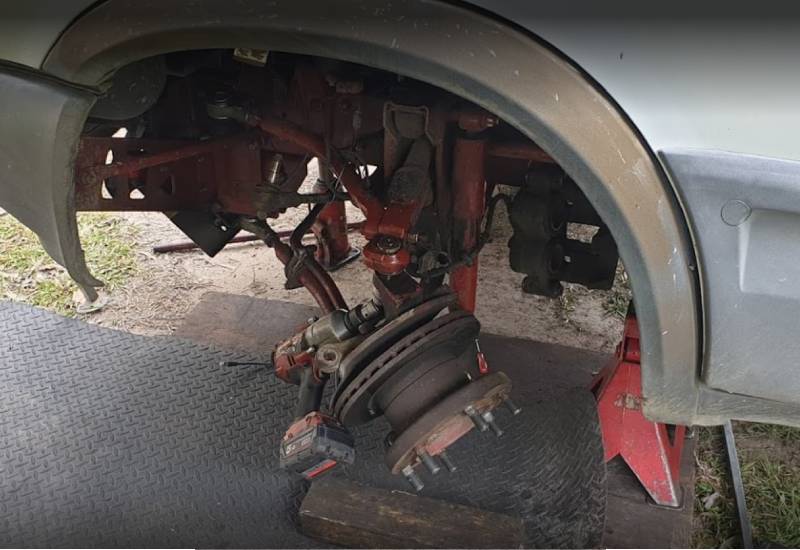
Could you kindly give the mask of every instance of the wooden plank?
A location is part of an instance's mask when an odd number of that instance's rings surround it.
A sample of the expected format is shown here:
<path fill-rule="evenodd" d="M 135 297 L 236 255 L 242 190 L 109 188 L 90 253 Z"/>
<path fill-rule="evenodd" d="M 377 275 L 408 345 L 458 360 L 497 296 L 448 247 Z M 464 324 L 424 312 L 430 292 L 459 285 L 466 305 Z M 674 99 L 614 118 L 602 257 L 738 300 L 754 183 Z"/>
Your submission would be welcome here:
<path fill-rule="evenodd" d="M 345 547 L 364 548 L 520 548 L 524 540 L 524 529 L 521 519 L 505 515 L 402 492 L 371 488 L 333 477 L 327 477 L 313 483 L 300 508 L 301 531 L 308 536 Z"/>

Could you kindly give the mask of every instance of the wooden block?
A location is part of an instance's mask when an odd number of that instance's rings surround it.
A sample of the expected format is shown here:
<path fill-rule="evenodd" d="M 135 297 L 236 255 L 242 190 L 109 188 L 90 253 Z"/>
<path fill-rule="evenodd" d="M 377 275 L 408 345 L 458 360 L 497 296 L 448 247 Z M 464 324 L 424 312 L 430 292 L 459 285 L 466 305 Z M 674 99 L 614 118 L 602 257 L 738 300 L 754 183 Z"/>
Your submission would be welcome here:
<path fill-rule="evenodd" d="M 345 547 L 364 548 L 521 548 L 524 541 L 524 528 L 521 520 L 517 518 L 402 492 L 371 488 L 333 477 L 326 477 L 314 482 L 302 503 L 299 514 L 302 532 L 308 536 Z"/>

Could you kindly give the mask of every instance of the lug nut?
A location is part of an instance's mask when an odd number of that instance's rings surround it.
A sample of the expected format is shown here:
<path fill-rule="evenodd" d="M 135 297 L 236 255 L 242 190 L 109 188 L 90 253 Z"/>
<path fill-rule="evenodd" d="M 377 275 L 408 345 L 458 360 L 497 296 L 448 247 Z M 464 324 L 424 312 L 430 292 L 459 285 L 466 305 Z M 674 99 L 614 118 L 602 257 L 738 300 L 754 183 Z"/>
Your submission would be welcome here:
<path fill-rule="evenodd" d="M 498 426 L 491 411 L 485 411 L 481 416 L 482 420 L 488 425 L 497 437 L 501 437 L 504 433 L 502 429 Z"/>
<path fill-rule="evenodd" d="M 454 472 L 457 468 L 450 458 L 446 451 L 442 451 L 438 456 L 439 458 L 445 466 L 448 472 Z"/>
<path fill-rule="evenodd" d="M 415 471 L 412 465 L 408 465 L 401 471 L 407 480 L 411 485 L 415 491 L 419 492 L 424 488 L 424 484 L 421 479 Z"/>
<path fill-rule="evenodd" d="M 441 468 L 437 460 L 428 453 L 423 450 L 417 452 L 418 457 L 431 473 L 435 475 L 439 472 Z"/>
<path fill-rule="evenodd" d="M 507 409 L 515 416 L 521 413 L 521 408 L 514 403 L 508 396 L 503 396 L 503 402 Z"/>
<path fill-rule="evenodd" d="M 488 425 L 481 416 L 475 408 L 471 404 L 464 409 L 464 413 L 470 418 L 477 429 L 482 432 L 486 431 L 488 429 Z"/>

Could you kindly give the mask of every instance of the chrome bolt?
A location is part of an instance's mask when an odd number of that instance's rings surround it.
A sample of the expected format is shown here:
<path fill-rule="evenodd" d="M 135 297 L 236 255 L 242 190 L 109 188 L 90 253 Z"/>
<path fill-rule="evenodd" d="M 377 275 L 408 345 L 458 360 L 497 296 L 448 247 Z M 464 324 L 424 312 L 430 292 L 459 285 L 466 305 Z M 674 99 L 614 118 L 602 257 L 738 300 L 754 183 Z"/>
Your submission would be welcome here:
<path fill-rule="evenodd" d="M 417 452 L 417 455 L 421 461 L 427 468 L 431 473 L 435 475 L 439 472 L 441 468 L 437 460 L 424 450 L 422 450 Z"/>
<path fill-rule="evenodd" d="M 521 408 L 514 403 L 508 396 L 503 396 L 503 402 L 507 409 L 515 416 L 521 413 Z"/>
<path fill-rule="evenodd" d="M 424 488 L 424 484 L 421 479 L 415 471 L 412 465 L 407 465 L 402 471 L 403 474 L 412 487 L 418 492 Z"/>
<path fill-rule="evenodd" d="M 504 433 L 502 429 L 498 426 L 491 411 L 486 411 L 480 416 L 483 420 L 491 429 L 497 437 L 501 437 Z"/>
<path fill-rule="evenodd" d="M 454 472 L 457 468 L 450 458 L 446 451 L 441 451 L 438 456 L 439 458 L 445 466 L 448 472 Z"/>
<path fill-rule="evenodd" d="M 470 418 L 475 426 L 479 431 L 483 432 L 487 430 L 489 426 L 474 407 L 475 406 L 469 405 L 464 409 L 464 413 Z"/>

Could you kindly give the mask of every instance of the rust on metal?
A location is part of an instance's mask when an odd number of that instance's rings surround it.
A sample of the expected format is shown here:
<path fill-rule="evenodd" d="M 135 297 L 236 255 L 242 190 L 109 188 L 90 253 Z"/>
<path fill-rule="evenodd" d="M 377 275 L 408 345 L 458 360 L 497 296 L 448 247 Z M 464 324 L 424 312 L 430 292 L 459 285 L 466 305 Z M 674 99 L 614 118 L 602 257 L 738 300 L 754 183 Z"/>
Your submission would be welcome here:
<path fill-rule="evenodd" d="M 485 160 L 486 152 L 486 141 L 482 139 L 462 137 L 456 140 L 454 151 L 453 187 L 461 190 L 453 197 L 453 234 L 463 251 L 472 251 L 478 244 L 481 221 L 484 215 L 486 191 Z M 467 311 L 474 312 L 476 303 L 478 267 L 478 260 L 476 256 L 470 264 L 457 267 L 451 274 L 451 285 L 457 294 L 460 306 Z"/>
<path fill-rule="evenodd" d="M 493 142 L 487 148 L 487 155 L 493 157 L 500 157 L 510 159 L 526 160 L 541 163 L 556 163 L 544 150 L 534 144 L 529 142 Z"/>
<path fill-rule="evenodd" d="M 482 222 L 487 215 L 487 198 L 497 183 L 520 184 L 535 163 L 552 163 L 549 156 L 492 113 L 453 97 L 434 94 L 420 83 L 299 57 L 293 65 L 273 64 L 271 55 L 263 68 L 237 65 L 236 77 L 219 77 L 225 82 L 197 83 L 202 80 L 170 78 L 160 103 L 157 124 L 142 123 L 148 139 L 83 137 L 75 169 L 77 210 L 130 210 L 176 212 L 173 221 L 212 254 L 228 243 L 261 238 L 284 266 L 287 289 L 305 287 L 325 314 L 307 325 L 326 328 L 326 339 L 305 338 L 306 327 L 275 347 L 272 357 L 277 376 L 300 387 L 294 419 L 319 414 L 326 382 L 335 379 L 332 405 L 338 431 L 384 415 L 395 435 L 386 457 L 388 467 L 421 487 L 413 468 L 422 465 L 434 474 L 441 470 L 439 459 L 451 470 L 445 450 L 475 427 L 503 435 L 491 411 L 508 399 L 511 383 L 501 372 L 489 372 L 487 360 L 475 347 L 481 326 L 474 316 Z M 374 272 L 372 298 L 350 310 L 328 270 L 354 257 L 348 236 L 346 201 L 351 202 L 365 217 L 357 226 L 367 241 L 362 254 L 365 266 Z M 310 212 L 291 232 L 275 232 L 269 223 L 289 209 L 308 204 Z M 317 160 L 320 178 L 310 193 L 300 192 L 310 161 Z M 187 242 L 158 246 L 159 251 L 189 249 Z M 330 467 L 331 461 L 318 461 L 310 471 L 320 473 Z M 194 136 L 194 140 L 150 139 L 150 136 Z M 318 239 L 316 248 L 302 241 L 310 231 Z M 302 438 L 295 425 L 286 432 L 286 438 Z M 199 98 L 202 106 L 185 105 L 186 97 Z M 254 235 L 234 237 L 240 228 Z"/>
<path fill-rule="evenodd" d="M 153 246 L 152 251 L 155 253 L 167 253 L 194 250 L 198 248 L 198 245 L 192 241 L 187 240 L 161 244 Z M 232 244 L 252 242 L 261 240 L 258 236 L 250 234 L 238 235 L 230 240 L 228 244 Z M 359 230 L 362 222 L 351 222 L 346 225 L 346 230 L 349 231 Z M 275 232 L 279 238 L 285 238 L 291 236 L 292 230 L 282 230 Z"/>

